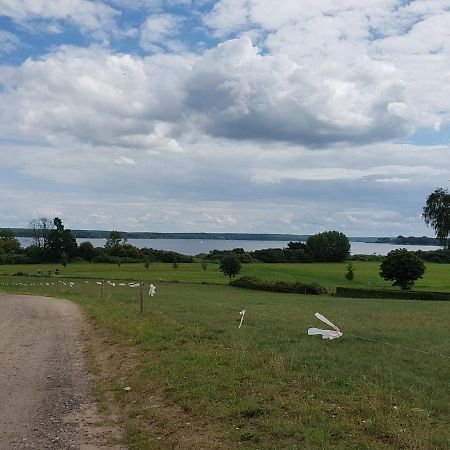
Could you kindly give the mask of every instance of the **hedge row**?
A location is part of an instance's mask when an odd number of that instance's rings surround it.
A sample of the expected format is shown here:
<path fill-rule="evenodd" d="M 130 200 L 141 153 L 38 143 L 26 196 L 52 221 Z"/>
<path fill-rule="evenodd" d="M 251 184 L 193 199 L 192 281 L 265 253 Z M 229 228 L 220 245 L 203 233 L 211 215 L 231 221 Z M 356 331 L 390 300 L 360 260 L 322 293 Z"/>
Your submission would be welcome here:
<path fill-rule="evenodd" d="M 337 287 L 336 290 L 335 296 L 347 298 L 380 298 L 414 300 L 433 300 L 450 301 L 450 293 L 448 292 L 415 291 L 401 291 L 387 290 L 365 289 L 361 289 L 341 287 Z"/>
<path fill-rule="evenodd" d="M 281 281 L 270 281 L 262 280 L 252 277 L 245 276 L 231 282 L 232 286 L 251 289 L 276 292 L 293 293 L 316 295 L 327 295 L 327 290 L 318 284 L 314 283 L 289 282 Z"/>

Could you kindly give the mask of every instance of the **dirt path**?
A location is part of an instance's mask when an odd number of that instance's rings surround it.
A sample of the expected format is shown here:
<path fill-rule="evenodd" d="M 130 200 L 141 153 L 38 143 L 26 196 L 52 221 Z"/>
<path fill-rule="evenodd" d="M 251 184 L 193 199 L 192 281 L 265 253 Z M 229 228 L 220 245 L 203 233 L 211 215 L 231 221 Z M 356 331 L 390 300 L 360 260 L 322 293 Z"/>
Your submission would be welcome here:
<path fill-rule="evenodd" d="M 78 306 L 66 300 L 58 300 L 41 297 L 0 294 L 0 450 L 27 449 L 119 449 L 124 448 L 117 444 L 119 435 L 115 428 L 104 425 L 104 419 L 99 415 L 94 401 L 90 393 L 90 384 L 91 380 L 86 371 L 82 336 L 83 326 L 83 319 Z"/>

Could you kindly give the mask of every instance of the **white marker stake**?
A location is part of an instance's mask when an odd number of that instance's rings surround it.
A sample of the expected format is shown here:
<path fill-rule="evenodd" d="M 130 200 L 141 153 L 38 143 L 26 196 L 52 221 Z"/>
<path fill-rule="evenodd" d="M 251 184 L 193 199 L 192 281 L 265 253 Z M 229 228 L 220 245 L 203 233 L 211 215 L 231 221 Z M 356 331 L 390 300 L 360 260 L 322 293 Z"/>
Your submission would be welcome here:
<path fill-rule="evenodd" d="M 149 289 L 149 295 L 153 297 L 154 296 L 156 291 L 156 287 L 152 284 L 150 284 Z"/>
<path fill-rule="evenodd" d="M 240 312 L 241 318 L 239 328 L 239 330 L 242 326 L 243 322 L 246 311 L 245 309 L 241 311 Z"/>

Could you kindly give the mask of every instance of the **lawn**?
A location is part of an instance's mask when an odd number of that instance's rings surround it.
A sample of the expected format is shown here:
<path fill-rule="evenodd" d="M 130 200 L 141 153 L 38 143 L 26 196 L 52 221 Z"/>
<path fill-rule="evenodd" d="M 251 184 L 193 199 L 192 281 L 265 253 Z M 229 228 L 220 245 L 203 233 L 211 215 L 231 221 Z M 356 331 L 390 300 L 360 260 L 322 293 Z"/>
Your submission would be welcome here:
<path fill-rule="evenodd" d="M 148 270 L 141 264 L 123 264 L 119 267 L 114 264 L 103 264 L 73 263 L 63 267 L 55 264 L 27 265 L 0 265 L 0 273 L 9 274 L 22 272 L 35 275 L 39 269 L 45 275 L 59 267 L 61 276 L 106 279 L 119 279 L 146 280 L 155 282 L 170 281 L 223 284 L 228 283 L 228 279 L 219 271 L 217 264 L 209 263 L 207 270 L 203 270 L 200 263 L 180 264 L 175 270 L 170 263 L 152 263 Z M 249 275 L 269 280 L 316 282 L 324 286 L 332 292 L 338 286 L 385 288 L 390 288 L 391 283 L 384 280 L 379 276 L 379 262 L 353 262 L 355 278 L 351 283 L 344 279 L 347 263 L 280 264 L 251 263 L 242 265 L 241 275 Z M 414 289 L 423 290 L 450 291 L 450 264 L 426 263 L 426 272 L 423 279 L 417 281 Z"/>
<path fill-rule="evenodd" d="M 444 449 L 450 446 L 448 389 L 450 361 L 448 354 L 450 302 L 343 299 L 250 291 L 227 286 L 156 282 L 157 292 L 154 297 L 145 296 L 145 312 L 140 316 L 138 305 L 139 289 L 105 284 L 101 296 L 101 287 L 91 280 L 89 284 L 74 278 L 74 286 L 59 284 L 57 295 L 80 302 L 93 319 L 110 353 L 107 357 L 110 371 L 99 375 L 98 392 L 113 392 L 122 413 L 130 449 L 210 448 L 243 449 Z M 0 290 L 56 295 L 56 278 L 2 276 L 1 283 L 20 283 L 24 285 L 0 284 Z M 329 342 L 306 334 L 308 327 L 323 325 L 313 317 L 317 310 L 340 326 L 344 334 L 341 339 Z M 247 310 L 242 329 L 238 329 L 241 309 Z M 220 279 L 219 274 L 209 268 L 207 272 Z M 332 268 L 338 274 L 338 265 L 324 265 Z M 126 386 L 132 387 L 130 392 L 123 391 Z M 175 273 L 183 274 L 184 266 Z M 75 271 L 76 264 L 67 268 Z"/>

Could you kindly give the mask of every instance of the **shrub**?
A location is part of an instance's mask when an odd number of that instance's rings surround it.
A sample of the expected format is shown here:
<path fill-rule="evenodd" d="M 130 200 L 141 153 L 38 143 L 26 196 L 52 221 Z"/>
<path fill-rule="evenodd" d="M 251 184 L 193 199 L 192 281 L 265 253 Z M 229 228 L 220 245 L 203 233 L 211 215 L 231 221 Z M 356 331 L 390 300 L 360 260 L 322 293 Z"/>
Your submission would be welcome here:
<path fill-rule="evenodd" d="M 345 298 L 376 298 L 393 299 L 416 300 L 435 300 L 450 301 L 450 293 L 448 292 L 415 291 L 408 291 L 365 289 L 338 287 L 337 286 L 335 296 Z"/>
<path fill-rule="evenodd" d="M 326 295 L 328 290 L 316 283 L 289 282 L 281 281 L 273 281 L 261 280 L 254 277 L 245 276 L 231 282 L 232 286 L 251 289 L 275 292 L 294 293 L 316 295 Z"/>

